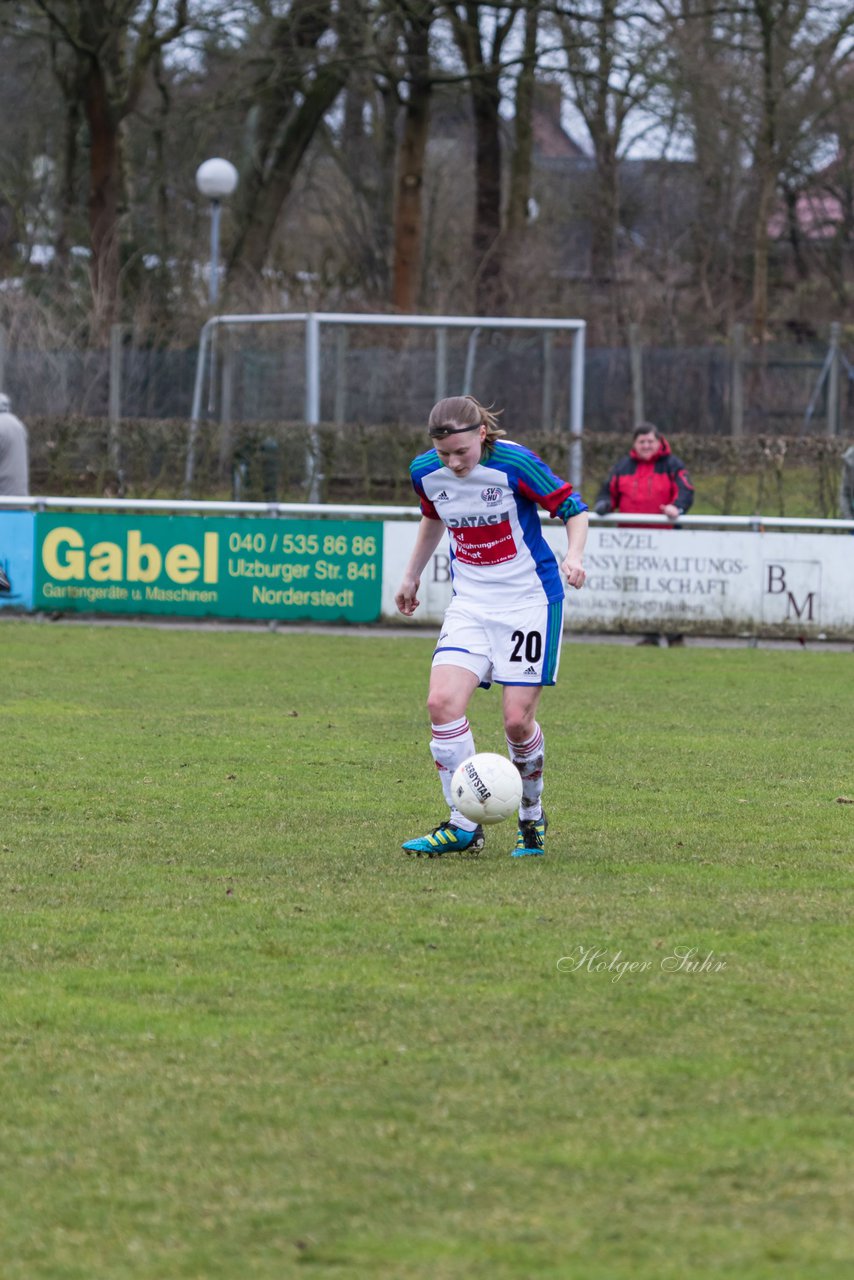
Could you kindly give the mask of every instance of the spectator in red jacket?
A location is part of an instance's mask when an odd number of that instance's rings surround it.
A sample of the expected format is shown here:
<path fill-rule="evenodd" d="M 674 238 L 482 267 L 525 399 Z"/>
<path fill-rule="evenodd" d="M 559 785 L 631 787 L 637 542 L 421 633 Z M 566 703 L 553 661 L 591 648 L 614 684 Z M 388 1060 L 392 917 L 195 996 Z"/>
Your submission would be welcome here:
<path fill-rule="evenodd" d="M 612 467 L 601 487 L 594 508 L 596 514 L 605 515 L 613 511 L 635 514 L 662 514 L 674 522 L 692 506 L 694 490 L 683 462 L 671 452 L 669 444 L 653 424 L 644 422 L 635 427 L 631 450 Z M 640 644 L 658 645 L 662 636 L 658 632 L 645 634 Z M 668 633 L 666 637 L 668 645 L 684 645 L 684 637 L 677 633 Z"/>

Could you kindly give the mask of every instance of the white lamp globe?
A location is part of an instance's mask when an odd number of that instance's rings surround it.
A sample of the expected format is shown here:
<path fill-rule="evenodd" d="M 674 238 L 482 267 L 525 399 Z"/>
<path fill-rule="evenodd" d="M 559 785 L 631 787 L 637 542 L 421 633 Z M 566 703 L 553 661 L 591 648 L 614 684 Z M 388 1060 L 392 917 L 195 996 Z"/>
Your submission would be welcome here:
<path fill-rule="evenodd" d="M 202 163 L 196 171 L 196 185 L 201 194 L 211 200 L 219 200 L 231 196 L 238 185 L 238 173 L 234 165 L 222 158 L 212 158 Z"/>

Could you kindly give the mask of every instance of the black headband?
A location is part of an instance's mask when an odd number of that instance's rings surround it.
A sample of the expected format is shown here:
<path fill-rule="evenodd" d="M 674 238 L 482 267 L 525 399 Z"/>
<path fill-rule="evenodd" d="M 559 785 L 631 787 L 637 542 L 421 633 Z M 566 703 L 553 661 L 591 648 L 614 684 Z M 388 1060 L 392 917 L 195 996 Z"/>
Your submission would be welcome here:
<path fill-rule="evenodd" d="M 446 425 L 440 425 L 429 428 L 429 435 L 435 439 L 443 439 L 451 435 L 463 433 L 479 428 L 482 424 L 478 422 L 467 426 L 457 427 Z"/>

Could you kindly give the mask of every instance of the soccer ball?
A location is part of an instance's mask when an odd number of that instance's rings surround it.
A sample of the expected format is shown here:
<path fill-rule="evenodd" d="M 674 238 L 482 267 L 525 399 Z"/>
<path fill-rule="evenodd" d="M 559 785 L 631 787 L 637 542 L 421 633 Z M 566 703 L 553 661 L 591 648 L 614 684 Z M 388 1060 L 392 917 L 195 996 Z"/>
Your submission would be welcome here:
<path fill-rule="evenodd" d="M 503 821 L 517 811 L 522 795 L 522 779 L 517 769 L 507 757 L 498 754 L 485 752 L 475 754 L 462 762 L 454 773 L 451 784 L 452 802 L 465 817 L 480 824 L 489 825 Z"/>

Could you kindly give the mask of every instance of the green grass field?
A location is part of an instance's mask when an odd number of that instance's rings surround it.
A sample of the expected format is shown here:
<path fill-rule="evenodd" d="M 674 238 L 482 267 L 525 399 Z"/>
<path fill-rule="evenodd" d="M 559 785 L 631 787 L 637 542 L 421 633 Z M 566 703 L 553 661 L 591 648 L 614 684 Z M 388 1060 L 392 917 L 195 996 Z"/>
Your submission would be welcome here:
<path fill-rule="evenodd" d="M 854 816 L 852 654 L 569 645 L 558 684 L 542 701 L 551 825 L 546 859 L 510 860 L 511 827 L 494 828 L 479 859 L 407 860 L 397 845 L 442 817 L 423 707 L 431 640 L 377 635 L 178 631 L 2 621 L 3 734 L 0 1226 L 2 1280 L 279 1280 L 300 1276 L 389 1280 L 686 1280 L 824 1280 L 851 1275 L 851 880 Z M 480 749 L 502 749 L 497 691 L 477 695 L 471 716 Z M 693 948 L 694 970 L 675 958 Z"/>

